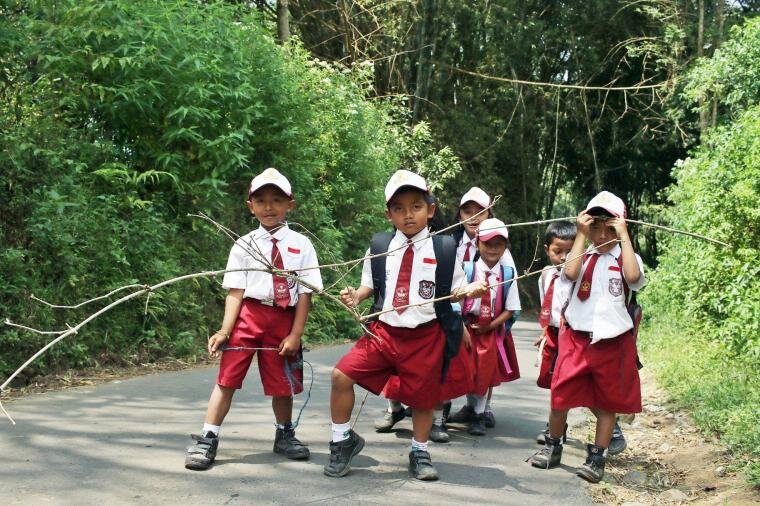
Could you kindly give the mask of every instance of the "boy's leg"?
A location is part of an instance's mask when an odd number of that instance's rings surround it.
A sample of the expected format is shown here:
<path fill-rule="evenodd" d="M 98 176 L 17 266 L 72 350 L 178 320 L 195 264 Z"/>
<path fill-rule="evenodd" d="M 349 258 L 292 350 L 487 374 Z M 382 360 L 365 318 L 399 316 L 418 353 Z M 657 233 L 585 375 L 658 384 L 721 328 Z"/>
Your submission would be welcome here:
<path fill-rule="evenodd" d="M 446 403 L 440 402 L 436 406 L 433 412 L 433 417 L 431 429 L 429 437 L 432 441 L 439 443 L 447 443 L 451 440 L 445 425 L 445 414 L 444 412 Z"/>
<path fill-rule="evenodd" d="M 413 435 L 411 450 L 409 456 L 409 467 L 410 471 L 415 478 L 425 481 L 432 481 L 438 479 L 438 472 L 432 464 L 427 448 L 429 435 L 431 430 L 433 419 L 433 409 L 422 409 L 413 407 L 412 413 Z"/>
<path fill-rule="evenodd" d="M 627 443 L 622 430 L 619 424 L 619 417 L 616 415 L 611 438 L 608 445 L 607 452 L 610 456 L 619 454 L 627 448 Z M 600 408 L 590 408 L 594 415 L 599 419 Z M 600 443 L 595 441 L 596 445 Z"/>
<path fill-rule="evenodd" d="M 565 430 L 568 410 L 559 410 L 551 409 L 549 419 L 549 434 L 545 438 L 545 444 L 544 448 L 532 456 L 528 461 L 535 467 L 548 469 L 556 466 L 560 464 L 562 453 L 562 437 Z"/>
<path fill-rule="evenodd" d="M 330 401 L 331 419 L 334 424 L 340 424 L 347 423 L 350 419 L 351 413 L 353 409 L 355 401 L 354 386 L 355 382 L 349 377 L 337 368 L 332 371 L 332 377 Z"/>
<path fill-rule="evenodd" d="M 350 470 L 351 459 L 362 450 L 364 445 L 364 439 L 351 429 L 350 420 L 355 400 L 354 388 L 355 381 L 337 368 L 333 368 L 330 403 L 332 424 L 331 423 L 330 461 L 324 467 L 323 471 L 326 476 L 339 477 L 346 475 Z"/>
<path fill-rule="evenodd" d="M 581 477 L 593 483 L 597 483 L 603 478 L 606 459 L 605 451 L 607 448 L 611 439 L 616 417 L 614 413 L 598 408 L 594 409 L 597 419 L 595 440 L 595 444 L 587 444 L 587 457 L 585 463 L 577 470 L 576 474 Z"/>
<path fill-rule="evenodd" d="M 614 428 L 616 417 L 615 413 L 614 413 L 597 408 L 595 408 L 595 414 L 597 418 L 595 440 L 595 444 L 600 447 L 605 449 L 608 447 Z"/>
<path fill-rule="evenodd" d="M 192 437 L 196 442 L 187 449 L 185 464 L 186 469 L 201 470 L 207 469 L 214 463 L 219 441 L 219 429 L 230 408 L 235 389 L 221 386 L 217 384 L 212 391 L 207 408 L 207 413 L 202 434 Z"/>
<path fill-rule="evenodd" d="M 293 398 L 290 396 L 272 396 L 272 406 L 276 421 L 276 432 L 273 450 L 276 453 L 283 454 L 288 458 L 294 460 L 301 460 L 308 459 L 310 455 L 308 447 L 295 437 L 295 429 L 292 425 L 292 416 Z"/>

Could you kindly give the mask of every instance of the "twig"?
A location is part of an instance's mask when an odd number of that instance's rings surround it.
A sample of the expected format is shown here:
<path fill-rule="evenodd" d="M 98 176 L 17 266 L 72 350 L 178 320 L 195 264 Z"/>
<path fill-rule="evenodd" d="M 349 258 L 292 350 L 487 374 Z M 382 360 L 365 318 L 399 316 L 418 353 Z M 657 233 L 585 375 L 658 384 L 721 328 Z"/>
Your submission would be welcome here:
<path fill-rule="evenodd" d="M 690 232 L 678 230 L 672 228 L 641 221 L 638 220 L 626 219 L 627 222 L 645 226 L 667 231 L 672 233 L 684 235 L 700 239 L 720 245 L 724 247 L 730 247 L 730 244 L 721 241 L 702 235 Z"/>
<path fill-rule="evenodd" d="M 37 297 L 33 293 L 30 298 L 39 302 L 52 308 L 69 309 L 75 309 L 91 303 L 100 300 L 107 298 L 114 294 L 127 289 L 134 288 L 141 288 L 145 285 L 137 284 L 133 284 L 120 287 L 104 295 L 100 296 L 94 298 L 80 303 L 75 305 L 60 305 L 52 304 Z"/>

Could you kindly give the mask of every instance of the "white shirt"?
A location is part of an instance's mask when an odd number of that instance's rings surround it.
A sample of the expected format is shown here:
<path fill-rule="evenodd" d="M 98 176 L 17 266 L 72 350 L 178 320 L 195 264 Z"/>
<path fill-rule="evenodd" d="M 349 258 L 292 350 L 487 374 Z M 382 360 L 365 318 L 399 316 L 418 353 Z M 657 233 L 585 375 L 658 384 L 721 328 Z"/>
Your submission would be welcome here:
<path fill-rule="evenodd" d="M 437 263 L 434 252 L 433 243 L 426 228 L 410 239 L 414 241 L 427 237 L 428 239 L 413 243 L 414 253 L 409 290 L 409 304 L 419 304 L 433 299 L 435 294 L 435 276 Z M 391 309 L 397 279 L 405 249 L 404 245 L 408 239 L 402 232 L 396 231 L 388 247 L 388 251 L 393 251 L 386 256 L 386 282 L 384 303 L 382 310 Z M 434 304 L 430 303 L 420 306 L 407 308 L 399 315 L 395 310 L 380 315 L 379 320 L 394 327 L 413 328 L 430 321 L 436 318 Z M 454 271 L 451 287 L 452 291 L 466 284 L 465 275 L 460 263 L 455 262 Z M 363 264 L 361 286 L 374 288 L 370 260 L 366 259 Z"/>
<path fill-rule="evenodd" d="M 542 305 L 553 276 L 556 274 L 559 276 L 555 280 L 551 306 L 551 311 L 549 325 L 555 327 L 559 327 L 561 314 L 562 309 L 570 294 L 572 283 L 561 275 L 561 270 L 551 266 L 547 266 L 543 271 L 538 280 L 540 300 Z"/>
<path fill-rule="evenodd" d="M 458 245 L 456 255 L 456 259 L 457 263 L 461 264 L 464 260 L 464 256 L 466 251 L 469 245 L 470 256 L 469 259 L 470 261 L 474 260 L 475 255 L 477 251 L 477 237 L 470 239 L 466 232 L 463 232 L 462 237 Z"/>
<path fill-rule="evenodd" d="M 318 266 L 318 260 L 313 245 L 307 237 L 290 229 L 285 225 L 272 234 L 261 227 L 238 239 L 230 252 L 226 269 L 255 268 L 267 268 L 266 264 L 261 261 L 261 257 L 270 262 L 273 246 L 272 237 L 276 238 L 285 270 L 298 270 L 302 268 Z M 273 300 L 273 276 L 266 272 L 252 271 L 225 272 L 222 285 L 226 289 L 245 289 L 244 297 L 262 300 Z M 299 279 L 312 285 L 320 291 L 323 287 L 319 269 L 310 269 L 298 272 Z M 296 305 L 299 293 L 311 293 L 313 289 L 297 282 L 292 278 L 287 278 L 290 291 L 290 306 Z"/>
<path fill-rule="evenodd" d="M 475 270 L 473 279 L 477 281 L 486 281 L 486 273 L 490 273 L 490 277 L 488 278 L 489 284 L 493 284 L 504 281 L 501 277 L 501 261 L 492 268 L 489 268 L 481 257 L 474 265 Z M 516 283 L 513 281 L 508 291 L 504 310 L 519 310 L 519 296 L 516 296 L 517 300 L 517 309 L 510 305 L 510 296 L 512 291 L 517 292 Z M 481 297 L 476 297 L 472 299 L 472 304 L 468 309 L 468 314 L 480 315 Z M 498 316 L 493 314 L 496 307 L 496 297 L 499 286 L 493 286 L 490 288 L 491 296 L 491 305 L 492 317 Z"/>
<path fill-rule="evenodd" d="M 565 316 L 567 322 L 573 329 L 592 333 L 592 343 L 604 339 L 613 338 L 633 328 L 633 323 L 627 311 L 623 275 L 616 259 L 621 255 L 621 248 L 617 244 L 613 249 L 599 256 L 593 272 L 591 291 L 587 300 L 581 301 L 577 296 L 581 280 L 590 258 L 585 261 L 571 294 Z M 643 262 L 637 254 L 636 258 L 641 274 L 636 283 L 628 283 L 630 290 L 638 292 L 645 284 Z M 563 271 L 562 278 L 567 279 Z"/>

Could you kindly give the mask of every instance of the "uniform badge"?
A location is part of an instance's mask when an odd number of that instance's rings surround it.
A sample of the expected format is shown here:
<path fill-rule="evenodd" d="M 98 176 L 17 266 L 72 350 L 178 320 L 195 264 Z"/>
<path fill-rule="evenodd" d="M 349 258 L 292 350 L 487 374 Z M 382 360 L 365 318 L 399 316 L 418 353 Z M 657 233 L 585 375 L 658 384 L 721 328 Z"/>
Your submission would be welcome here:
<path fill-rule="evenodd" d="M 282 284 L 278 283 L 275 287 L 275 299 L 279 299 L 283 298 L 287 296 L 289 297 L 288 290 L 284 284 Z"/>
<path fill-rule="evenodd" d="M 435 284 L 433 281 L 421 280 L 419 283 L 419 288 L 418 292 L 420 297 L 424 299 L 430 299 L 433 297 L 435 290 Z"/>
<path fill-rule="evenodd" d="M 623 292 L 623 284 L 621 278 L 609 278 L 609 291 L 612 296 L 616 297 L 620 296 Z"/>
<path fill-rule="evenodd" d="M 482 305 L 481 304 L 479 314 L 481 318 L 490 318 L 491 316 L 491 311 L 490 307 Z"/>
<path fill-rule="evenodd" d="M 588 292 L 590 291 L 591 287 L 591 283 L 588 281 L 582 281 L 579 291 Z"/>
<path fill-rule="evenodd" d="M 297 282 L 295 278 L 296 277 L 288 277 L 287 280 L 288 288 L 291 289 L 295 287 Z"/>

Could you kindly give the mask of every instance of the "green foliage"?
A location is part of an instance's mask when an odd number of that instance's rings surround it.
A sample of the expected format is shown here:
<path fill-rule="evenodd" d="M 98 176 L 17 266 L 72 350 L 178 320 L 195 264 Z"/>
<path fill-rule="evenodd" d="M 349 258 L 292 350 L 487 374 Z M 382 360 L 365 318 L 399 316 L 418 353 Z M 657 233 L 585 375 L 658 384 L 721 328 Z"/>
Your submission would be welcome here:
<path fill-rule="evenodd" d="M 82 318 L 103 303 L 75 311 L 51 310 L 29 301 L 30 294 L 58 303 L 75 303 L 130 283 L 153 283 L 185 273 L 224 266 L 230 242 L 187 214 L 202 211 L 242 234 L 256 226 L 243 203 L 250 178 L 267 166 L 279 167 L 292 181 L 299 206 L 292 217 L 295 230 L 315 232 L 315 246 L 323 263 L 362 256 L 371 231 L 384 227 L 382 189 L 389 174 L 404 162 L 443 166 L 451 159 L 427 159 L 438 154 L 425 139 L 397 125 L 400 114 L 391 105 L 367 100 L 367 69 L 346 74 L 336 66 L 313 60 L 296 42 L 284 47 L 276 45 L 265 22 L 246 7 L 221 3 L 71 0 L 62 2 L 37 1 L 0 8 L 0 70 L 4 73 L 0 99 L 0 315 L 38 327 L 59 329 Z M 146 361 L 162 355 L 196 355 L 221 318 L 222 293 L 212 281 L 190 282 L 152 295 L 146 316 L 140 303 L 128 305 L 100 319 L 38 361 L 30 374 L 56 368 L 119 361 Z M 356 335 L 361 330 L 335 304 L 317 301 L 307 329 L 307 340 Z M 15 330 L 0 333 L 0 375 L 12 370 L 48 339 Z M 323 272 L 328 284 L 340 274 Z M 345 282 L 359 278 L 355 268 Z"/>

